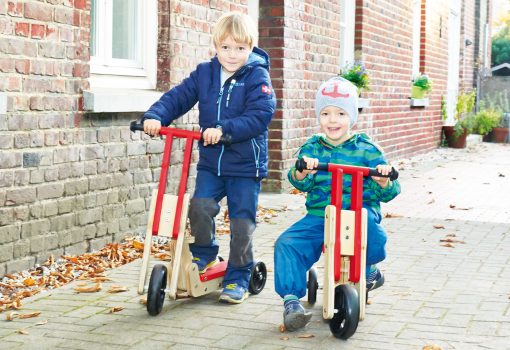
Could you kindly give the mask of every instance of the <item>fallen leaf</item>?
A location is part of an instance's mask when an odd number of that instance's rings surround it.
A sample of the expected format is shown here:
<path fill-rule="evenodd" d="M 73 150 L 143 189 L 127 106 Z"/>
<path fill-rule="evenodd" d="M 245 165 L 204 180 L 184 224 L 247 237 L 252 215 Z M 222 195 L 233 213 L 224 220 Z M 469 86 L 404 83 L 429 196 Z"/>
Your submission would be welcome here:
<path fill-rule="evenodd" d="M 312 334 L 302 334 L 298 335 L 298 338 L 311 338 L 316 337 Z"/>
<path fill-rule="evenodd" d="M 16 333 L 24 335 L 28 335 L 29 334 L 28 331 L 27 331 L 23 329 L 19 329 L 15 331 Z"/>
<path fill-rule="evenodd" d="M 431 199 L 431 200 L 426 203 L 428 204 L 433 204 L 435 201 L 435 199 Z"/>
<path fill-rule="evenodd" d="M 46 320 L 41 321 L 35 324 L 37 326 L 44 325 L 48 323 L 48 322 L 47 318 Z"/>
<path fill-rule="evenodd" d="M 147 299 L 145 296 L 144 298 L 140 298 L 139 302 L 144 305 L 148 304 L 147 303 Z"/>
<path fill-rule="evenodd" d="M 289 338 L 288 336 L 284 336 L 279 339 L 286 341 L 290 339 Z"/>
<path fill-rule="evenodd" d="M 456 207 L 456 205 L 451 204 L 448 206 L 452 209 L 457 210 L 470 210 L 473 208 L 471 207 L 466 208 L 460 207 Z"/>
<path fill-rule="evenodd" d="M 109 311 L 109 313 L 113 313 L 121 311 L 125 308 L 123 307 L 112 307 Z"/>
<path fill-rule="evenodd" d="M 24 285 L 28 286 L 32 286 L 36 284 L 35 280 L 32 278 L 26 278 L 23 282 Z"/>
<path fill-rule="evenodd" d="M 445 235 L 448 237 L 456 237 L 456 234 L 452 233 Z"/>
<path fill-rule="evenodd" d="M 136 240 L 135 239 L 132 243 L 133 248 L 137 250 L 142 250 L 143 252 L 144 248 L 144 243 L 140 242 Z"/>
<path fill-rule="evenodd" d="M 403 217 L 402 215 L 393 213 L 385 213 L 384 216 L 386 218 L 394 218 Z"/>
<path fill-rule="evenodd" d="M 441 244 L 441 246 L 452 248 L 456 248 L 455 247 L 453 244 L 449 243 L 444 243 L 446 244 Z"/>
<path fill-rule="evenodd" d="M 17 317 L 17 318 L 22 319 L 24 319 L 36 317 L 42 313 L 40 311 L 36 311 L 38 312 L 34 312 L 25 314 L 19 314 Z"/>
<path fill-rule="evenodd" d="M 372 300 L 368 299 L 367 298 L 366 304 L 371 305 L 372 304 Z"/>
<path fill-rule="evenodd" d="M 501 173 L 498 173 L 498 176 L 501 177 L 505 177 L 505 175 Z"/>
<path fill-rule="evenodd" d="M 424 350 L 442 350 L 442 348 L 437 345 L 433 344 L 430 344 L 425 346 L 421 349 Z"/>
<path fill-rule="evenodd" d="M 286 331 L 286 328 L 284 324 L 280 324 L 279 327 L 279 331 L 282 333 Z"/>
<path fill-rule="evenodd" d="M 451 243 L 456 243 L 465 244 L 465 242 L 461 240 L 458 240 L 450 238 L 445 238 L 447 239 L 440 239 L 440 242 Z"/>
<path fill-rule="evenodd" d="M 107 292 L 110 293 L 116 293 L 128 291 L 128 288 L 123 286 L 117 285 L 112 285 L 108 290 Z"/>
<path fill-rule="evenodd" d="M 9 321 L 11 321 L 20 313 L 12 311 L 14 312 L 9 312 L 6 317 L 6 320 Z"/>
<path fill-rule="evenodd" d="M 96 292 L 100 291 L 102 287 L 101 284 L 102 283 L 96 283 L 95 285 L 82 287 L 77 286 L 73 289 L 78 293 L 89 293 Z"/>
<path fill-rule="evenodd" d="M 434 225 L 432 226 L 436 229 L 442 229 L 446 228 L 442 225 L 436 224 L 438 225 Z"/>

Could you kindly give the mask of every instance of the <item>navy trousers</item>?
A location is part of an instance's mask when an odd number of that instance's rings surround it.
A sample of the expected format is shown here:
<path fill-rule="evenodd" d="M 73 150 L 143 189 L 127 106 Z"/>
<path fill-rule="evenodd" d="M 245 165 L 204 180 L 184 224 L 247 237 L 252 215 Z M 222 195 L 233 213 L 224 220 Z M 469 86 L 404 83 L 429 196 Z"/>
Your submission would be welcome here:
<path fill-rule="evenodd" d="M 251 270 L 254 264 L 252 241 L 253 233 L 256 226 L 256 213 L 261 185 L 259 178 L 253 178 L 218 176 L 214 173 L 202 170 L 197 172 L 196 186 L 194 194 L 191 200 L 189 214 L 191 233 L 195 238 L 195 242 L 189 246 L 194 257 L 198 257 L 208 261 L 213 259 L 217 256 L 219 248 L 215 235 L 215 217 L 220 211 L 219 203 L 226 195 L 230 222 L 230 250 L 226 274 L 223 282 L 224 286 L 231 283 L 236 283 L 244 288 L 248 288 Z"/>
<path fill-rule="evenodd" d="M 312 215 L 307 215 L 294 224 L 283 233 L 276 241 L 274 252 L 275 280 L 275 290 L 282 298 L 286 295 L 292 294 L 300 298 L 306 296 L 307 272 L 320 258 L 324 241 L 324 218 Z M 386 256 L 385 247 L 387 236 L 385 231 L 380 224 L 382 218 L 380 212 L 366 206 L 367 212 L 367 275 L 370 266 L 384 260 Z"/>

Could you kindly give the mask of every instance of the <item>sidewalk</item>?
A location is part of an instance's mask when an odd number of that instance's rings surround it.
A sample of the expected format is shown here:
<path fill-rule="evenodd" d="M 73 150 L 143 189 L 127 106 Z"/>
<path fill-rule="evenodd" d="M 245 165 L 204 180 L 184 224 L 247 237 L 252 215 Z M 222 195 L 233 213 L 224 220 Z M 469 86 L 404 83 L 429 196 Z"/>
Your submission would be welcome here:
<path fill-rule="evenodd" d="M 282 322 L 282 303 L 274 291 L 273 278 L 273 244 L 279 234 L 304 214 L 303 196 L 266 194 L 261 196 L 260 204 L 267 208 L 286 209 L 271 221 L 259 224 L 255 237 L 256 256 L 268 266 L 268 280 L 264 291 L 239 305 L 225 305 L 217 302 L 218 292 L 200 298 L 175 301 L 166 300 L 161 315 L 150 317 L 136 292 L 140 260 L 110 271 L 108 275 L 113 281 L 104 283 L 102 292 L 77 295 L 73 290 L 76 282 L 49 293 L 40 294 L 24 301 L 22 312 L 42 311 L 36 318 L 5 321 L 6 312 L 0 314 L 0 349 L 298 349 L 421 349 L 426 345 L 435 344 L 444 349 L 509 349 L 510 325 L 510 145 L 483 144 L 467 150 L 440 149 L 427 155 L 395 164 L 400 170 L 403 193 L 391 203 L 383 207 L 383 212 L 392 214 L 382 221 L 389 234 L 386 261 L 380 265 L 386 276 L 386 285 L 371 294 L 365 320 L 360 322 L 357 332 L 347 341 L 336 339 L 330 333 L 328 324 L 322 320 L 322 290 L 315 305 L 309 307 L 313 313 L 312 323 L 303 331 L 295 333 L 280 333 L 278 325 Z M 111 294 L 105 292 L 112 283 L 130 288 L 126 293 Z M 227 236 L 221 236 L 223 256 L 228 247 Z M 441 240 L 449 237 L 455 240 L 447 248 Z M 122 311 L 110 313 L 111 307 L 124 307 Z M 15 333 L 20 329 L 26 330 L 27 335 Z M 47 319 L 45 325 L 35 325 Z M 314 335 L 304 339 L 299 335 Z"/>

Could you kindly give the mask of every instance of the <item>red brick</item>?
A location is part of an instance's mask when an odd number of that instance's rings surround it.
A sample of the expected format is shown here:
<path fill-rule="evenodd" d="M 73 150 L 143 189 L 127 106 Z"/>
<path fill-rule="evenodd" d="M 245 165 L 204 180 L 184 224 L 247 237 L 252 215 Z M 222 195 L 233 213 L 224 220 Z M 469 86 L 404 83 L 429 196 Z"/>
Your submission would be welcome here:
<path fill-rule="evenodd" d="M 35 39 L 42 39 L 45 37 L 46 31 L 46 27 L 45 25 L 37 24 L 32 24 L 31 27 L 31 37 Z"/>
<path fill-rule="evenodd" d="M 9 1 L 8 4 L 8 14 L 13 17 L 22 17 L 23 15 L 23 4 L 22 2 L 14 1 Z"/>
<path fill-rule="evenodd" d="M 29 2 L 24 5 L 25 18 L 33 19 L 43 21 L 50 22 L 53 18 L 53 6 L 34 2 Z"/>
<path fill-rule="evenodd" d="M 74 8 L 83 10 L 87 10 L 87 2 L 84 0 L 74 0 Z"/>
<path fill-rule="evenodd" d="M 21 36 L 28 37 L 30 33 L 30 24 L 28 23 L 21 22 L 17 22 L 15 26 L 15 34 L 19 36 Z"/>
<path fill-rule="evenodd" d="M 15 61 L 15 69 L 17 73 L 24 74 L 29 74 L 30 72 L 30 60 L 26 59 L 20 59 Z"/>

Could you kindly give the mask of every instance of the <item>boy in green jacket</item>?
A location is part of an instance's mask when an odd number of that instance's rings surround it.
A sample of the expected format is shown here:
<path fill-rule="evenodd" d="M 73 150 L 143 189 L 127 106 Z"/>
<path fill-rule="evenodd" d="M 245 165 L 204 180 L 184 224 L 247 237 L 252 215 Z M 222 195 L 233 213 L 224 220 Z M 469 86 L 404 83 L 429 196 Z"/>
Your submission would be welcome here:
<path fill-rule="evenodd" d="M 316 96 L 315 109 L 323 134 L 313 136 L 300 148 L 299 157 L 305 160 L 308 168 L 299 173 L 293 166 L 287 176 L 294 187 L 307 193 L 306 205 L 307 215 L 287 229 L 277 240 L 274 251 L 275 271 L 275 291 L 284 299 L 284 324 L 287 330 L 293 331 L 303 327 L 309 322 L 312 314 L 304 309 L 299 300 L 306 295 L 306 273 L 320 257 L 324 240 L 324 219 L 325 207 L 331 203 L 331 176 L 330 172 L 311 170 L 320 162 L 328 162 L 366 167 L 377 168 L 382 175 L 387 175 L 391 170 L 385 159 L 381 149 L 365 134 L 351 134 L 351 127 L 356 123 L 358 114 L 358 97 L 356 87 L 344 78 L 334 78 L 325 82 L 320 86 Z M 372 290 L 384 285 L 384 275 L 375 265 L 385 259 L 386 232 L 380 224 L 382 217 L 380 210 L 380 202 L 388 202 L 400 193 L 399 181 L 391 181 L 385 177 L 370 177 L 363 180 L 363 206 L 367 211 L 367 268 L 366 272 L 367 290 Z M 350 209 L 351 175 L 343 175 L 342 209 Z"/>

